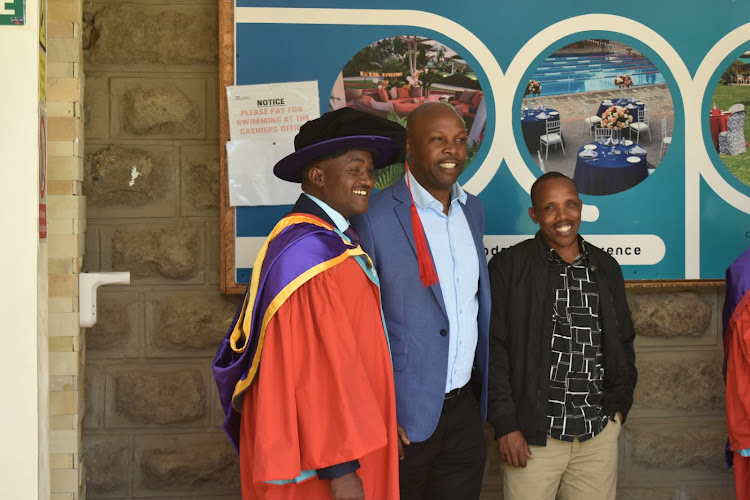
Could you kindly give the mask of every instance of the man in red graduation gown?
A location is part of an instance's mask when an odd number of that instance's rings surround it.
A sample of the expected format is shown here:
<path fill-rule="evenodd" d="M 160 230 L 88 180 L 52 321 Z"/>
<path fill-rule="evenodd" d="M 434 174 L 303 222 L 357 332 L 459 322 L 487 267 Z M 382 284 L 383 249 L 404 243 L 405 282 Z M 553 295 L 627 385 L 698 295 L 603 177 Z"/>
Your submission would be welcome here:
<path fill-rule="evenodd" d="M 726 387 L 726 406 L 729 441 L 727 452 L 727 463 L 734 466 L 736 497 L 742 499 L 750 498 L 750 312 L 750 248 L 747 248 L 728 269 L 726 275 L 726 293 L 723 314 Z"/>
<path fill-rule="evenodd" d="M 278 178 L 301 183 L 303 192 L 290 214 L 283 218 L 272 231 L 256 259 L 252 279 L 245 300 L 214 362 L 214 374 L 227 418 L 224 428 L 240 454 L 243 499 L 398 499 L 398 459 L 394 385 L 389 348 L 381 314 L 378 277 L 347 220 L 366 211 L 373 184 L 373 169 L 393 163 L 402 157 L 406 131 L 396 123 L 348 108 L 328 113 L 304 125 L 295 139 L 295 152 L 280 161 L 273 169 Z"/>

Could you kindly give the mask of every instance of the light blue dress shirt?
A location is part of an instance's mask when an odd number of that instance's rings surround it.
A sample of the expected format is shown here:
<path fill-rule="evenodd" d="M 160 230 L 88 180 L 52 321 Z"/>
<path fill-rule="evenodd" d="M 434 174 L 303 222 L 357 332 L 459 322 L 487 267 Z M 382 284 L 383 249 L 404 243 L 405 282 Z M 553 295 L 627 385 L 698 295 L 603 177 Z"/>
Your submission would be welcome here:
<path fill-rule="evenodd" d="M 462 387 L 470 381 L 478 337 L 478 301 L 479 263 L 473 236 L 462 207 L 466 203 L 467 195 L 457 183 L 451 187 L 451 201 L 447 215 L 443 213 L 443 205 L 421 186 L 409 171 L 412 195 L 420 217 L 436 268 L 449 322 L 449 351 L 445 392 Z"/>
<path fill-rule="evenodd" d="M 304 192 L 303 194 L 307 196 L 318 205 L 321 209 L 325 211 L 326 213 L 336 226 L 342 233 L 348 229 L 350 225 L 349 221 L 338 212 L 332 208 L 327 204 L 314 196 Z"/>

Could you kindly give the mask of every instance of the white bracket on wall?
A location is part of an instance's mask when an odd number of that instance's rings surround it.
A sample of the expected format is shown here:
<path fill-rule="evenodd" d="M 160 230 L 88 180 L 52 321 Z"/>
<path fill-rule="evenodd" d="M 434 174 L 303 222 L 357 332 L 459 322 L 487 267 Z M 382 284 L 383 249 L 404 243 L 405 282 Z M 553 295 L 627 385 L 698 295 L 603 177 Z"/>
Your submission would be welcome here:
<path fill-rule="evenodd" d="M 97 317 L 96 313 L 97 307 L 97 288 L 103 285 L 130 284 L 130 272 L 105 272 L 101 273 L 83 273 L 79 274 L 79 310 L 80 328 L 90 328 L 96 323 Z"/>

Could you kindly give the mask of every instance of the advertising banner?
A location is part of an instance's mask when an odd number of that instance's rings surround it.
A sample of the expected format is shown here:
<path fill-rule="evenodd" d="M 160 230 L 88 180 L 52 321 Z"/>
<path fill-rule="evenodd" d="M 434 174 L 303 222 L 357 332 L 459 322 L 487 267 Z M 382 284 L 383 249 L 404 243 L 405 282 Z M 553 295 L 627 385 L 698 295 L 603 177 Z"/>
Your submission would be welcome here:
<path fill-rule="evenodd" d="M 532 2 L 435 1 L 410 3 L 382 0 L 374 8 L 351 8 L 352 3 L 338 0 L 274 1 L 236 0 L 234 12 L 235 34 L 234 85 L 252 85 L 279 82 L 317 81 L 321 113 L 346 105 L 405 122 L 410 112 L 425 101 L 438 101 L 453 106 L 465 121 L 470 138 L 469 163 L 458 182 L 483 201 L 486 213 L 485 250 L 488 258 L 505 247 L 534 235 L 537 228 L 528 216 L 530 186 L 544 171 L 557 170 L 576 180 L 584 206 L 581 235 L 618 258 L 627 280 L 722 279 L 725 269 L 750 243 L 750 126 L 744 116 L 750 101 L 750 3 L 728 0 L 688 3 L 678 0 L 613 2 L 539 0 Z M 254 251 L 289 206 L 237 207 L 235 214 L 235 282 L 248 282 Z M 379 188 L 400 180 L 402 175 L 397 166 L 377 181 Z"/>

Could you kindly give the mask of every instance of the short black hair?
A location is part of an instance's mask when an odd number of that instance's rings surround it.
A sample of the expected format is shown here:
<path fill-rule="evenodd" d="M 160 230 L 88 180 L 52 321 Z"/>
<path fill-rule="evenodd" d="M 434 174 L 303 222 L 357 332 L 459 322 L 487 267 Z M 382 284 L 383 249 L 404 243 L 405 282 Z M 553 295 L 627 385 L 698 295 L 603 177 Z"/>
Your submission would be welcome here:
<path fill-rule="evenodd" d="M 533 184 L 530 191 L 531 202 L 533 207 L 536 208 L 536 193 L 540 185 L 549 180 L 562 178 L 568 180 L 574 187 L 578 196 L 578 190 L 577 186 L 574 181 L 564 174 L 556 171 L 551 171 L 544 174 L 537 179 Z"/>

